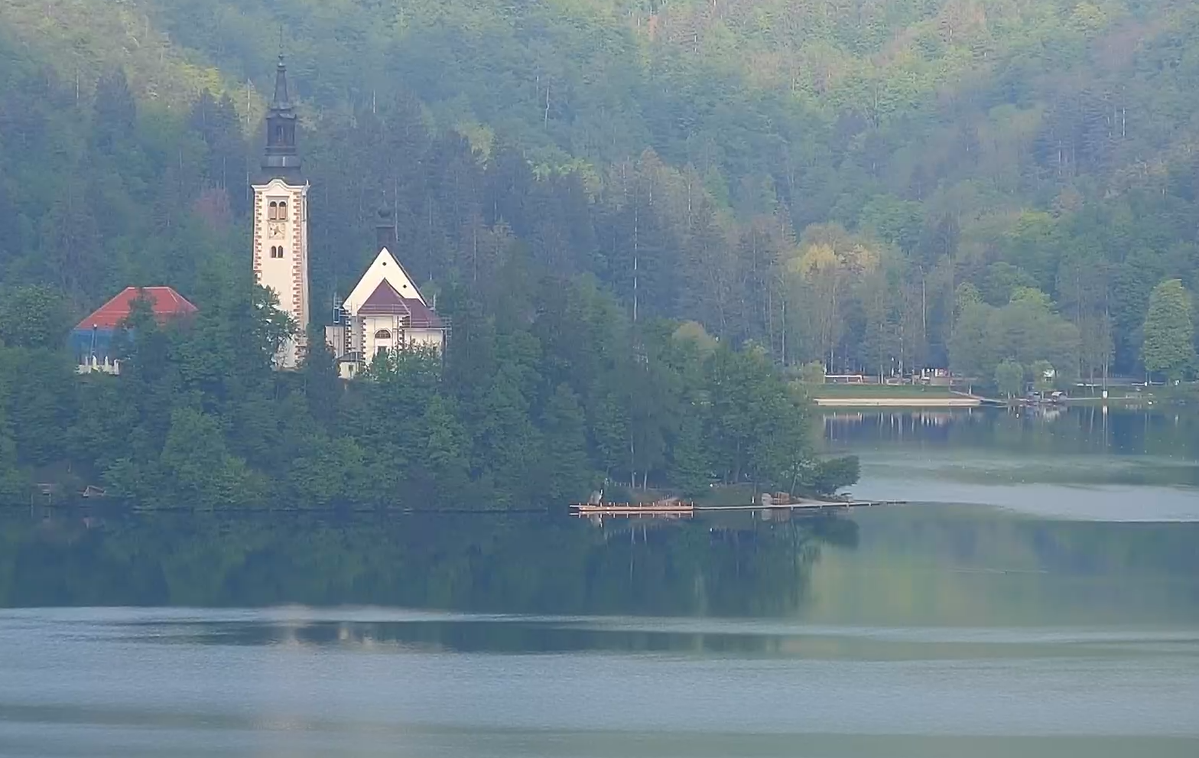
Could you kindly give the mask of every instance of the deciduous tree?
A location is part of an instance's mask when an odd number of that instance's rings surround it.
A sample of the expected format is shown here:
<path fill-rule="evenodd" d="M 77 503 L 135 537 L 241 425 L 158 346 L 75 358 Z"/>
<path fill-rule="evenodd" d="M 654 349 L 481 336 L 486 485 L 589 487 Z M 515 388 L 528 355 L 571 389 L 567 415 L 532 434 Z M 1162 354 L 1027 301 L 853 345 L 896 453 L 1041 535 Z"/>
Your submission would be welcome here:
<path fill-rule="evenodd" d="M 1171 380 L 1180 379 L 1195 366 L 1194 328 L 1191 297 L 1177 278 L 1161 282 L 1155 287 L 1151 295 L 1143 329 L 1144 333 L 1142 355 L 1146 371 L 1163 374 Z"/>

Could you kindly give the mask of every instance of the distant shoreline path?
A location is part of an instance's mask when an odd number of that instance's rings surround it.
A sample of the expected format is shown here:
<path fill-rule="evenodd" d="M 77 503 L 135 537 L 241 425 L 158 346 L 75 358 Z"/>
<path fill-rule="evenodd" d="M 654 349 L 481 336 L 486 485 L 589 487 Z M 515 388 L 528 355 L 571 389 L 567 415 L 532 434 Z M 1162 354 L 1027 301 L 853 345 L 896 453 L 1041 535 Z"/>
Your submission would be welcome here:
<path fill-rule="evenodd" d="M 979 407 L 983 402 L 978 398 L 961 396 L 955 397 L 927 397 L 914 396 L 910 397 L 821 397 L 813 398 L 813 402 L 818 406 L 825 407 L 900 407 L 925 408 Z"/>

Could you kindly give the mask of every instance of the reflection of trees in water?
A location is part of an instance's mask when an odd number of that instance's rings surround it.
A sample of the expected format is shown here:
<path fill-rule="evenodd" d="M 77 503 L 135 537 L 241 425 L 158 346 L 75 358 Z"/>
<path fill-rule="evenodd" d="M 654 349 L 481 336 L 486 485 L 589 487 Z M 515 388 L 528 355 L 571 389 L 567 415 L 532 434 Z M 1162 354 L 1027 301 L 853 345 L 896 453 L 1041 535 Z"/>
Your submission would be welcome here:
<path fill-rule="evenodd" d="M 825 434 L 831 445 L 837 449 L 862 445 L 915 443 L 952 450 L 977 450 L 985 454 L 989 450 L 1027 455 L 1083 454 L 1094 453 L 1161 456 L 1192 464 L 1199 459 L 1199 415 L 1193 409 L 1165 407 L 1148 410 L 1104 409 L 1097 406 L 1074 406 L 1052 416 L 1027 410 L 966 409 L 950 412 L 902 411 L 859 412 L 854 414 L 834 413 L 824 417 Z"/>
<path fill-rule="evenodd" d="M 269 519 L 161 515 L 115 518 L 90 527 L 78 519 L 0 521 L 0 605 L 140 605 L 255 606 L 291 603 L 316 605 L 365 604 L 439 608 L 490 612 L 563 614 L 768 615 L 792 612 L 804 603 L 809 569 L 819 557 L 819 544 L 856 545 L 856 523 L 839 519 L 748 525 L 741 530 L 716 529 L 700 521 L 647 530 L 603 530 L 582 524 L 531 519 L 472 517 L 357 518 L 341 520 L 274 514 Z"/>
<path fill-rule="evenodd" d="M 867 552 L 915 554 L 956 567 L 1043 572 L 1057 576 L 1103 577 L 1108 576 L 1175 576 L 1189 579 L 1199 575 L 1199 522 L 1110 522 L 1009 517 L 966 507 L 949 510 L 939 508 L 898 510 L 885 514 L 872 514 L 867 527 Z"/>
<path fill-rule="evenodd" d="M 860 513 L 861 547 L 856 555 L 828 555 L 814 575 L 815 598 L 806 618 L 818 621 L 889 624 L 898 626 L 943 625 L 989 626 L 1117 624 L 1175 622 L 1193 623 L 1199 614 L 1199 523 L 1128 523 L 1024 518 L 988 508 L 914 506 Z"/>

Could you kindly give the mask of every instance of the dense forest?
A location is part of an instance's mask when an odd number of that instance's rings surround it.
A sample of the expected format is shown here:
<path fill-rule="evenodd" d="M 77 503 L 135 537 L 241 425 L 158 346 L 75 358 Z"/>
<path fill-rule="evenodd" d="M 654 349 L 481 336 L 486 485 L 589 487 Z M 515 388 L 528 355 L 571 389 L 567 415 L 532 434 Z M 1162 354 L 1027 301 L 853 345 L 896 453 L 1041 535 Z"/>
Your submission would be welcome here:
<path fill-rule="evenodd" d="M 105 461 L 39 448 L 23 436 L 77 428 L 92 402 L 80 397 L 44 404 L 62 416 L 30 426 L 21 378 L 45 372 L 39 390 L 55 391 L 49 336 L 31 333 L 29 298 L 79 316 L 128 284 L 169 284 L 216 315 L 236 308 L 231 292 L 249 299 L 248 178 L 258 162 L 263 101 L 279 47 L 286 51 L 301 109 L 306 177 L 311 181 L 312 295 L 316 317 L 355 281 L 371 256 L 372 221 L 383 197 L 399 223 L 401 259 L 455 320 L 454 346 L 435 391 L 462 425 L 462 467 L 476 484 L 489 476 L 478 449 L 516 433 L 502 428 L 481 432 L 485 390 L 461 379 L 480 354 L 511 369 L 484 375 L 496 398 L 515 401 L 536 433 L 526 444 L 545 445 L 554 413 L 583 417 L 588 470 L 626 481 L 667 482 L 688 425 L 716 423 L 684 412 L 648 431 L 632 432 L 643 396 L 622 402 L 621 454 L 604 447 L 600 408 L 616 389 L 556 356 L 558 333 L 594 329 L 589 346 L 611 342 L 613 352 L 578 357 L 663 374 L 663 395 L 687 403 L 675 382 L 713 393 L 727 361 L 793 366 L 820 360 L 831 370 L 883 374 L 944 365 L 987 381 L 1049 364 L 1062 382 L 1117 373 L 1182 378 L 1195 369 L 1193 296 L 1199 289 L 1199 100 L 1199 7 L 1184 0 L 571 0 L 433 3 L 422 0 L 9 0 L 0 7 L 0 274 L 6 307 L 1 458 L 123 472 L 125 486 L 155 488 L 145 451 L 168 456 L 167 431 L 147 432 L 144 451 Z M 282 381 L 217 388 L 200 373 L 170 379 L 196 396 L 190 411 L 164 407 L 152 423 L 213 434 L 238 449 L 213 449 L 213 459 L 261 471 L 274 448 L 252 451 L 230 428 L 255 392 L 277 405 L 310 392 Z M 306 400 L 332 446 L 297 457 L 374 456 L 375 438 L 355 439 L 358 450 L 337 448 L 343 421 L 384 382 L 331 403 Z M 777 463 L 749 463 L 744 445 L 735 456 L 700 450 L 709 474 L 789 479 Z M 674 338 L 680 322 L 695 322 L 720 342 L 700 359 L 678 359 L 679 344 L 708 344 L 692 325 Z M 573 321 L 579 308 L 599 310 L 605 328 Z M 207 335 L 232 354 L 231 321 Z"/>

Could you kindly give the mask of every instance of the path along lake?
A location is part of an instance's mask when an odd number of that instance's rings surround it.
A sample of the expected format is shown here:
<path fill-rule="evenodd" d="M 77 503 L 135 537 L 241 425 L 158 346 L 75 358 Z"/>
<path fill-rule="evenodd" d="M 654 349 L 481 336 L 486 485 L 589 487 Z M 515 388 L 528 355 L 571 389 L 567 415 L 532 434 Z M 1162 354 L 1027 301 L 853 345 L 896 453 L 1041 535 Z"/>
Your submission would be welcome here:
<path fill-rule="evenodd" d="M 905 506 L 856 512 L 852 518 L 732 528 L 699 522 L 640 531 L 525 518 L 334 518 L 290 514 L 226 517 L 168 515 L 91 518 L 9 510 L 0 515 L 0 756 L 668 756 L 1089 757 L 1199 756 L 1199 416 L 1168 410 L 1104 412 L 1087 408 L 1048 417 L 991 411 L 840 413 L 822 419 L 828 447 L 862 455 L 863 477 L 855 496 L 909 500 Z"/>

